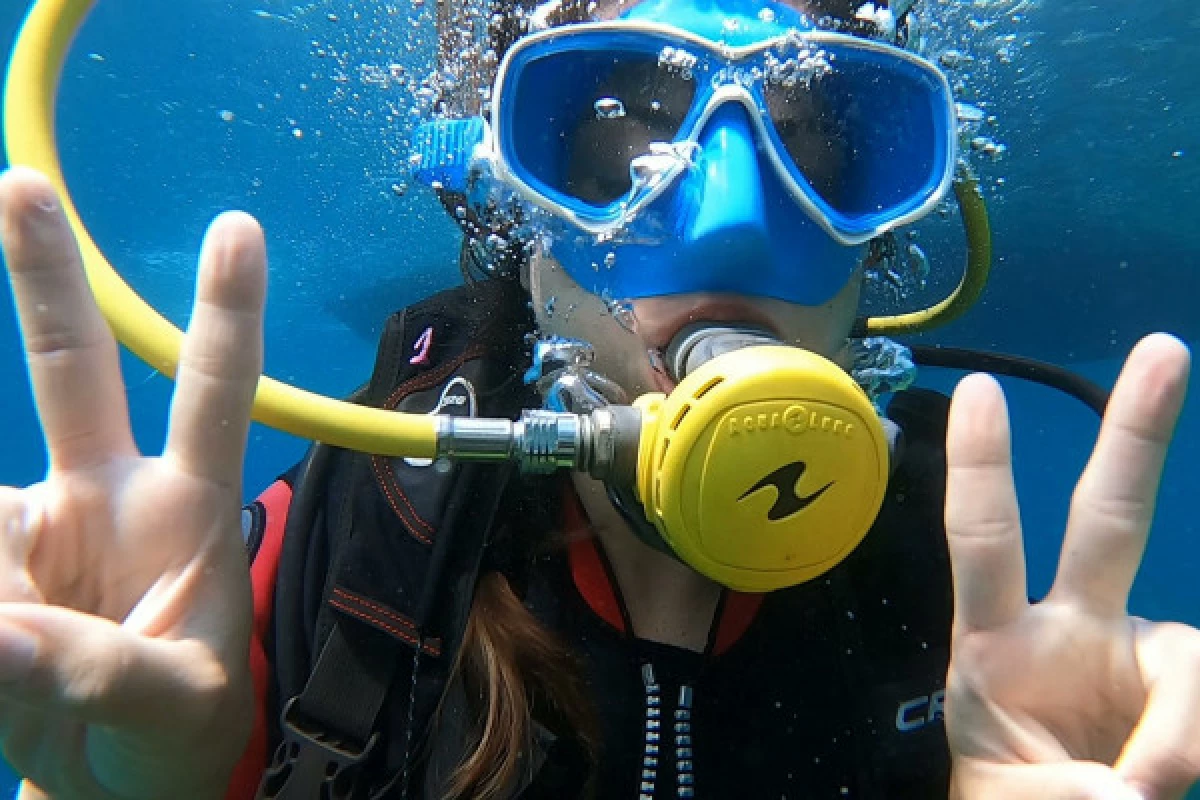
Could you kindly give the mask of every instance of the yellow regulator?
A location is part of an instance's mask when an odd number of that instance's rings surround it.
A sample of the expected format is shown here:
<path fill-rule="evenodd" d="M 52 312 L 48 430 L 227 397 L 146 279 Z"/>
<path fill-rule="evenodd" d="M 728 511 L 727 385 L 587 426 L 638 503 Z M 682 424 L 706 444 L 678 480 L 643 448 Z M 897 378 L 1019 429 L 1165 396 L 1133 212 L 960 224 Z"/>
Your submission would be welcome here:
<path fill-rule="evenodd" d="M 720 583 L 736 590 L 762 592 L 802 583 L 823 574 L 849 555 L 865 536 L 880 510 L 888 479 L 889 441 L 872 403 L 857 383 L 836 364 L 811 352 L 787 346 L 757 346 L 718 356 L 691 372 L 669 395 L 649 394 L 637 399 L 642 418 L 636 482 L 637 494 L 650 521 L 681 560 Z"/>

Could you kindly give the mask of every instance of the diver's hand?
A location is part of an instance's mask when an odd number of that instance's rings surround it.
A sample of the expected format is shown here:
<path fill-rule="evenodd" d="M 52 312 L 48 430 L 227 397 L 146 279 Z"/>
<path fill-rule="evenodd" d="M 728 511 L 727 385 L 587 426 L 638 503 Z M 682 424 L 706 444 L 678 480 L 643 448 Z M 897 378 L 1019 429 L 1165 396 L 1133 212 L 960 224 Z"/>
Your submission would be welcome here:
<path fill-rule="evenodd" d="M 1000 388 L 987 376 L 968 376 L 955 392 L 949 423 L 946 524 L 954 575 L 956 612 L 946 702 L 946 726 L 954 761 L 954 797 L 960 800 L 1120 800 L 1180 798 L 1200 775 L 1200 631 L 1182 625 L 1152 623 L 1127 616 L 1126 601 L 1145 547 L 1166 451 L 1185 393 L 1190 360 L 1186 348 L 1173 337 L 1155 334 L 1140 342 L 1130 356 L 1115 387 L 1094 452 L 1074 494 L 1056 581 L 1044 601 L 1029 605 L 1019 516 L 1011 471 L 1007 414 Z"/>
<path fill-rule="evenodd" d="M 213 223 L 203 249 L 195 304 L 180 366 L 165 451 L 160 458 L 140 457 L 131 434 L 116 345 L 84 278 L 78 249 L 51 186 L 33 171 L 15 169 L 0 177 L 0 233 L 23 333 L 30 375 L 51 463 L 45 481 L 23 490 L 0 487 L 0 740 L 5 758 L 27 780 L 26 795 L 56 798 L 219 798 L 248 736 L 253 704 L 247 657 L 251 614 L 247 561 L 240 534 L 241 472 L 251 404 L 260 368 L 265 249 L 260 228 L 246 215 L 225 215 Z"/>

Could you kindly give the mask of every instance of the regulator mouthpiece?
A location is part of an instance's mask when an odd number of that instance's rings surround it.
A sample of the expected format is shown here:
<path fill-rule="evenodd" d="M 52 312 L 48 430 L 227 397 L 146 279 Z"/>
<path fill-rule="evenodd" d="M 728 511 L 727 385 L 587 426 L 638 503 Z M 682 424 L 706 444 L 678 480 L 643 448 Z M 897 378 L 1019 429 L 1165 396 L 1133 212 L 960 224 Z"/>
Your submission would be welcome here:
<path fill-rule="evenodd" d="M 671 341 L 663 356 L 669 374 L 678 382 L 699 367 L 718 356 L 748 347 L 781 344 L 777 338 L 764 329 L 746 325 L 714 325 L 710 323 L 699 322 L 684 328 Z"/>

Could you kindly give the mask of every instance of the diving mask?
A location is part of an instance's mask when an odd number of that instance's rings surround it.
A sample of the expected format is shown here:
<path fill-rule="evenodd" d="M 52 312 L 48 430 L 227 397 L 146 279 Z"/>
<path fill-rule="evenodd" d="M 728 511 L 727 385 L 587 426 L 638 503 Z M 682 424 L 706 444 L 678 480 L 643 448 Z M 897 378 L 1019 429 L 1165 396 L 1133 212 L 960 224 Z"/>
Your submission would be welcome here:
<path fill-rule="evenodd" d="M 625 298 L 703 291 L 765 296 L 811 306 L 825 302 L 843 287 L 860 260 L 855 246 L 929 213 L 951 185 L 955 160 L 955 114 L 951 90 L 943 74 L 926 60 L 891 45 L 836 32 L 814 30 L 798 12 L 782 4 L 694 3 L 690 0 L 646 1 L 619 20 L 564 26 L 525 36 L 506 54 L 495 81 L 490 122 L 437 120 L 416 131 L 417 176 L 467 195 L 473 206 L 497 208 L 518 200 L 531 236 L 539 238 L 578 283 L 593 293 Z"/>

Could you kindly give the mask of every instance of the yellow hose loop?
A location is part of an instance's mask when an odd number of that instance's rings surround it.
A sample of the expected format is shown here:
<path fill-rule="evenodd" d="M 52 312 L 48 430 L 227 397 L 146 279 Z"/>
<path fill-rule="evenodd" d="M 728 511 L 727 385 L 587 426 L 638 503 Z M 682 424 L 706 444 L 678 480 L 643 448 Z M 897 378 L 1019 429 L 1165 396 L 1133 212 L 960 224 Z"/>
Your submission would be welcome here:
<path fill-rule="evenodd" d="M 961 281 L 952 293 L 940 302 L 924 310 L 893 316 L 867 318 L 864 332 L 869 336 L 885 336 L 920 333 L 952 322 L 973 306 L 983 292 L 989 277 L 992 260 L 991 232 L 986 205 L 976 179 L 964 167 L 956 178 L 954 188 L 967 240 L 967 264 Z"/>
<path fill-rule="evenodd" d="M 87 275 L 98 304 L 117 338 L 145 362 L 172 377 L 178 363 L 182 333 L 138 296 L 112 267 L 93 240 L 72 201 L 62 171 L 55 134 L 55 102 L 64 62 L 71 43 L 95 0 L 37 0 L 29 12 L 13 50 L 6 79 L 4 102 L 4 136 L 9 164 L 34 167 L 54 182 L 80 247 Z M 299 436 L 355 450 L 390 455 L 433 457 L 436 449 L 436 417 L 404 414 L 362 407 L 303 390 L 264 376 L 259 383 L 252 414 L 257 421 Z"/>
<path fill-rule="evenodd" d="M 6 79 L 4 102 L 4 134 L 9 164 L 30 166 L 47 175 L 56 186 L 80 247 L 87 275 L 100 308 L 118 340 L 158 371 L 173 377 L 178 360 L 182 334 L 129 287 L 103 255 L 82 222 L 63 177 L 55 135 L 55 103 L 61 72 L 71 42 L 90 10 L 95 0 L 37 0 L 30 10 L 14 48 Z M 390 455 L 432 457 L 436 449 L 436 417 L 403 414 L 361 407 L 294 387 L 264 376 L 259 382 L 253 414 L 255 420 L 295 435 L 355 450 Z M 964 172 L 954 184 L 968 240 L 968 264 L 962 281 L 949 297 L 929 309 L 902 315 L 867 319 L 867 335 L 886 335 L 921 332 L 954 320 L 977 300 L 986 283 L 991 263 L 991 239 L 985 203 L 974 178 Z"/>

